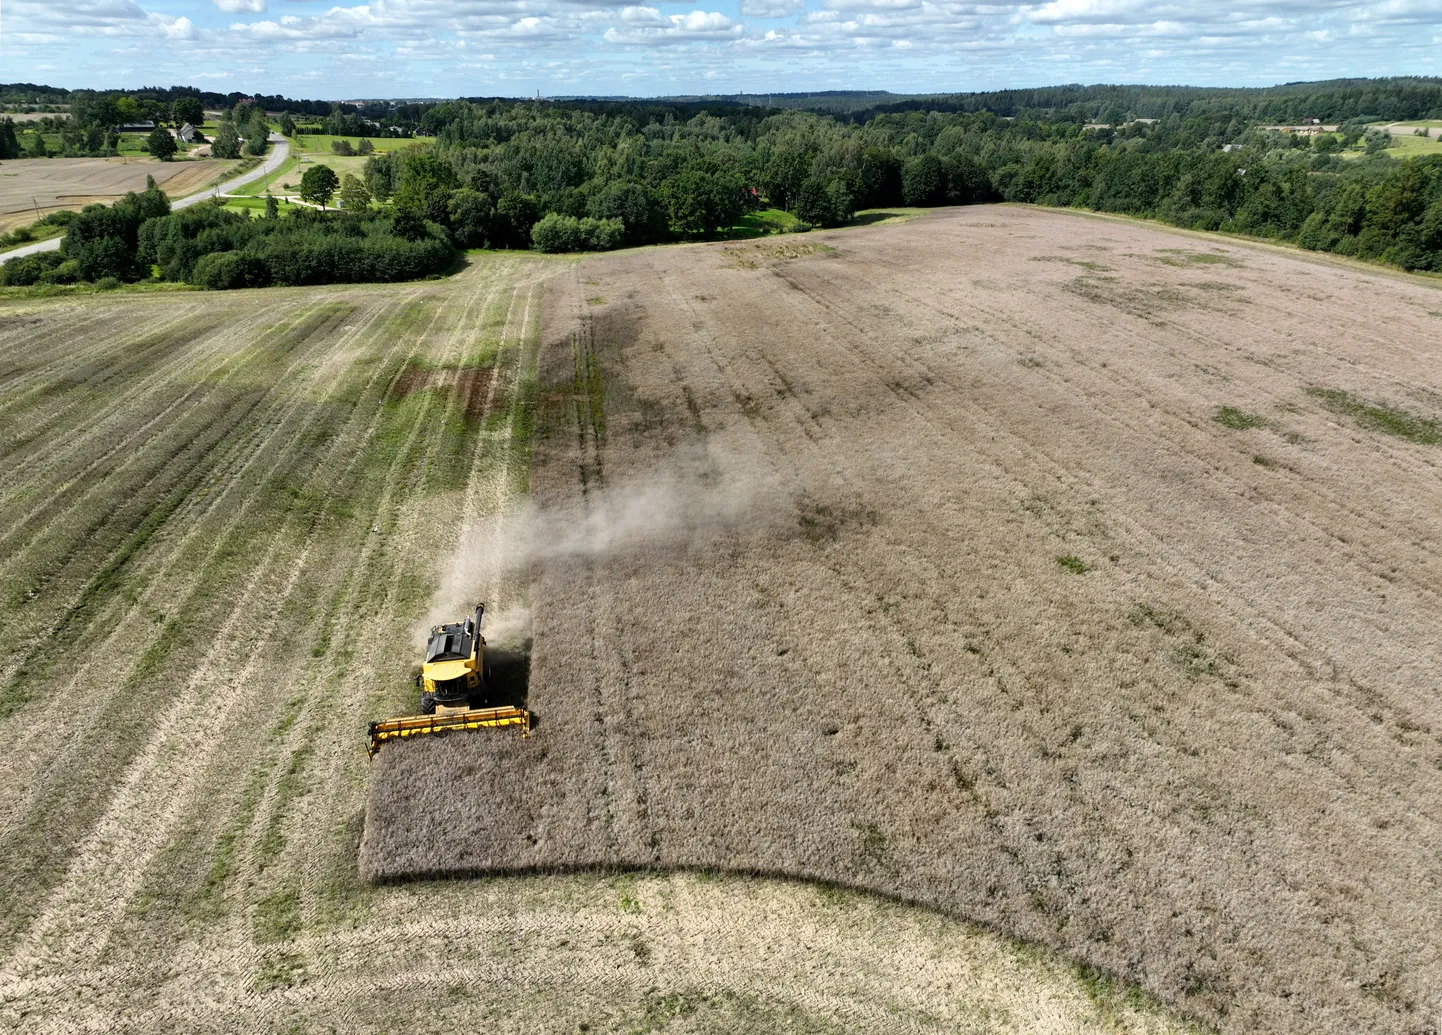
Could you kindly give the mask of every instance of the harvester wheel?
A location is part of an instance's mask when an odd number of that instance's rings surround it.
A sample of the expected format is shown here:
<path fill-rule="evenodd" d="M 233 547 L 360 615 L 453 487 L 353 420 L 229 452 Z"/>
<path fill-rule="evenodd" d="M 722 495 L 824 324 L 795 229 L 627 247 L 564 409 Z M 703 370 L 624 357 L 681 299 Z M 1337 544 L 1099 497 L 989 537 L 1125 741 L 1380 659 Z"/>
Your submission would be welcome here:
<path fill-rule="evenodd" d="M 436 709 L 436 701 L 434 695 L 428 692 L 423 692 L 420 696 L 420 713 L 427 715 L 434 714 Z"/>

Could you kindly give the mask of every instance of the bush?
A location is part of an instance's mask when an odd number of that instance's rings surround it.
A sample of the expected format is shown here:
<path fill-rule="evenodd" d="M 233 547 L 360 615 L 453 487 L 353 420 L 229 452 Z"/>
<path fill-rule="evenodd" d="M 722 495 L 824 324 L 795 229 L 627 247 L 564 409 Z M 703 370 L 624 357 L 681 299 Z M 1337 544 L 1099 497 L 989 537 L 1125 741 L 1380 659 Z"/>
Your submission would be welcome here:
<path fill-rule="evenodd" d="M 121 280 L 114 277 L 103 277 L 95 283 L 96 290 L 107 291 L 118 289 L 122 284 Z"/>
<path fill-rule="evenodd" d="M 507 192 L 501 196 L 496 205 L 496 217 L 493 228 L 492 246 L 523 248 L 531 246 L 530 230 L 541 216 L 538 203 L 534 196 L 517 192 Z"/>
<path fill-rule="evenodd" d="M 95 242 L 72 251 L 71 256 L 78 264 L 81 279 L 92 281 L 104 279 L 136 280 L 135 252 L 121 237 L 107 236 Z"/>
<path fill-rule="evenodd" d="M 0 286 L 29 286 L 41 282 L 44 277 L 66 261 L 59 251 L 54 251 L 13 258 L 0 265 Z"/>
<path fill-rule="evenodd" d="M 190 283 L 206 288 L 219 290 L 266 286 L 269 282 L 269 271 L 264 261 L 232 251 L 213 253 L 201 256 L 195 265 L 190 279 Z"/>
<path fill-rule="evenodd" d="M 836 227 L 849 222 L 854 214 L 853 194 L 848 185 L 841 177 L 834 177 L 829 181 L 823 181 L 818 177 L 813 176 L 804 181 L 798 193 L 794 212 L 800 220 L 825 227 Z"/>
<path fill-rule="evenodd" d="M 463 188 L 453 191 L 448 201 L 448 214 L 453 236 L 462 247 L 473 248 L 485 247 L 490 241 L 495 215 L 494 206 L 489 195 L 467 188 Z"/>
<path fill-rule="evenodd" d="M 589 215 L 599 219 L 620 219 L 625 227 L 625 243 L 633 246 L 664 241 L 668 237 L 667 214 L 663 199 L 654 191 L 642 183 L 626 181 L 611 181 L 590 198 L 588 205 Z"/>
<path fill-rule="evenodd" d="M 533 224 L 530 235 L 534 249 L 545 252 L 604 251 L 619 247 L 624 242 L 625 228 L 620 219 L 577 218 L 552 212 Z"/>
<path fill-rule="evenodd" d="M 163 161 L 171 161 L 178 148 L 174 139 L 167 130 L 157 127 L 147 136 L 146 147 L 150 154 Z"/>
<path fill-rule="evenodd" d="M 945 203 L 947 187 L 945 171 L 940 161 L 934 154 L 926 153 L 907 162 L 902 169 L 902 192 L 904 204 L 911 206 L 933 206 Z"/>

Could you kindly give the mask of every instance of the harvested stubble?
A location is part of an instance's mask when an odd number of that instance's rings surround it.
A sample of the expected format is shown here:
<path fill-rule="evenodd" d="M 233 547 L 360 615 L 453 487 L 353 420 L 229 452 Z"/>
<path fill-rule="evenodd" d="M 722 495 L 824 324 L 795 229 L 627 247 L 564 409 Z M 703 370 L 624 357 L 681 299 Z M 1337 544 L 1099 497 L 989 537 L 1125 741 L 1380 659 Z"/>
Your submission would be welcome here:
<path fill-rule="evenodd" d="M 517 1032 L 949 1032 L 980 1025 L 1004 1034 L 1182 1030 L 1083 974 L 933 913 L 792 884 L 674 874 L 640 879 L 573 876 L 380 888 L 358 883 L 355 868 L 366 784 L 365 719 L 413 707 L 414 626 L 448 591 L 435 578 L 466 523 L 484 526 L 512 494 L 524 491 L 543 279 L 562 267 L 521 255 L 493 255 L 442 283 L 213 293 L 0 300 L 0 803 L 0 1032 Z M 486 589 L 503 616 L 516 614 L 504 583 Z"/>
<path fill-rule="evenodd" d="M 0 178 L 0 230 L 34 221 L 36 205 L 47 212 L 63 208 L 78 209 L 89 203 L 112 201 L 127 192 L 144 190 L 147 175 L 152 176 L 173 198 L 193 193 L 236 164 L 226 160 L 205 160 L 164 162 L 133 158 L 71 158 L 25 159 L 7 162 L 4 176 Z"/>
<path fill-rule="evenodd" d="M 558 401 L 532 471 L 537 504 L 560 513 L 611 506 L 689 442 L 697 486 L 722 468 L 779 488 L 792 516 L 692 529 L 665 542 L 532 564 L 534 737 L 444 737 L 385 750 L 377 759 L 362 846 L 362 873 L 376 879 L 589 867 L 690 867 L 819 877 L 937 906 L 1119 974 L 1228 1032 L 1425 1031 L 1442 997 L 1441 712 L 1441 451 L 1358 427 L 1306 394 L 1317 384 L 1368 399 L 1432 398 L 1441 385 L 1434 285 L 1231 243 L 1199 269 L 1170 261 L 1178 236 L 1154 228 L 1063 213 L 1004 208 L 952 210 L 909 225 L 826 235 L 835 252 L 741 262 L 718 247 L 593 258 L 549 295 L 543 360 Z M 1213 419 L 1221 406 L 1268 416 L 1265 426 L 1240 433 Z M 1101 253 L 1107 278 L 1034 257 Z M 1369 299 L 1310 320 L 1308 296 Z M 600 391 L 572 376 L 583 367 L 600 371 Z M 1276 464 L 1253 462 L 1263 443 Z"/>

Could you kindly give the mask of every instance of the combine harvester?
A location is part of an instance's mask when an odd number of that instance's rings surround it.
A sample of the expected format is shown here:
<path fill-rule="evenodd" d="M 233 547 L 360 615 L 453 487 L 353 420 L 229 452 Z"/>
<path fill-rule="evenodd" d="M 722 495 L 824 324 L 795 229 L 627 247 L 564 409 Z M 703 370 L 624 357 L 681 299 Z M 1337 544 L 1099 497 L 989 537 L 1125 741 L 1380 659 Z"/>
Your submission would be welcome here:
<path fill-rule="evenodd" d="M 432 629 L 426 645 L 424 662 L 415 680 L 420 692 L 420 714 L 387 719 L 370 723 L 368 753 L 372 759 L 386 740 L 440 732 L 518 726 L 523 737 L 530 735 L 531 715 L 526 709 L 510 706 L 472 708 L 472 699 L 485 700 L 490 686 L 484 657 L 485 641 L 480 632 L 485 604 L 478 604 L 473 615 L 462 622 L 437 626 Z"/>

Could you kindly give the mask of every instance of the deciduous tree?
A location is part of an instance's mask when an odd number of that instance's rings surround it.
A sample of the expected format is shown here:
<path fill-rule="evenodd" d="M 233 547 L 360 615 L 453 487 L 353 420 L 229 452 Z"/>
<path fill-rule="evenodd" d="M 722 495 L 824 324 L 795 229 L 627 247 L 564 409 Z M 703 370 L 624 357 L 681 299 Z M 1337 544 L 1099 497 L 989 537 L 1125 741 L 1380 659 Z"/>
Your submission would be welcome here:
<path fill-rule="evenodd" d="M 299 194 L 303 199 L 324 208 L 339 188 L 339 181 L 334 171 L 327 166 L 316 164 L 307 169 L 302 177 Z"/>
<path fill-rule="evenodd" d="M 162 161 L 170 161 L 178 149 L 174 139 L 169 131 L 158 126 L 147 136 L 147 149 L 152 156 Z"/>

